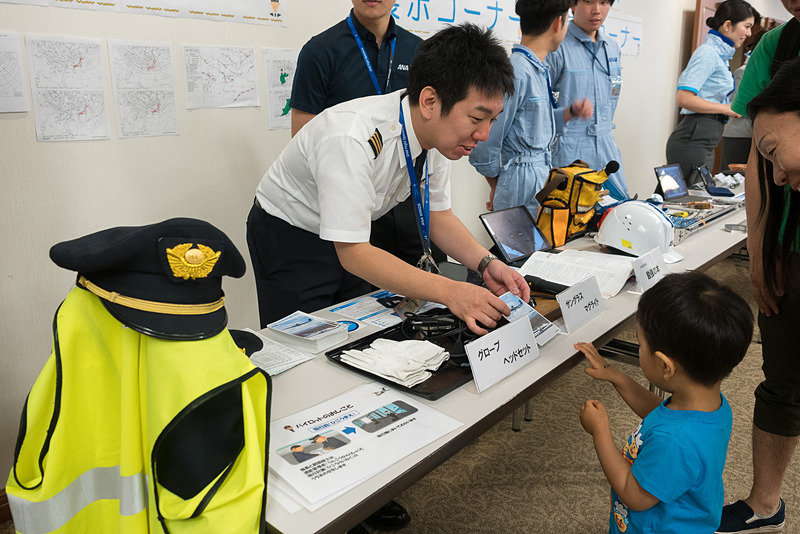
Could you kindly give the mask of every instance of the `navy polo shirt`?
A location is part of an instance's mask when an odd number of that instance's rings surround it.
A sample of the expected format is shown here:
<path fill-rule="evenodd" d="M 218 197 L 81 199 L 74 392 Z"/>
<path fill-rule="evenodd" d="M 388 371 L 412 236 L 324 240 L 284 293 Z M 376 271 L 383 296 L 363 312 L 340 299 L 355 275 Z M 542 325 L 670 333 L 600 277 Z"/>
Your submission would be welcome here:
<path fill-rule="evenodd" d="M 309 113 L 318 114 L 328 107 L 357 98 L 375 95 L 376 91 L 360 51 L 346 19 L 310 39 L 301 49 L 298 59 L 291 97 L 291 107 Z M 359 22 L 351 9 L 350 16 L 361 39 L 374 70 L 383 94 L 405 88 L 408 82 L 408 69 L 422 39 L 398 26 L 392 17 L 383 43 L 379 50 L 374 35 Z M 391 53 L 390 41 L 392 37 L 397 37 L 388 92 L 385 90 Z"/>

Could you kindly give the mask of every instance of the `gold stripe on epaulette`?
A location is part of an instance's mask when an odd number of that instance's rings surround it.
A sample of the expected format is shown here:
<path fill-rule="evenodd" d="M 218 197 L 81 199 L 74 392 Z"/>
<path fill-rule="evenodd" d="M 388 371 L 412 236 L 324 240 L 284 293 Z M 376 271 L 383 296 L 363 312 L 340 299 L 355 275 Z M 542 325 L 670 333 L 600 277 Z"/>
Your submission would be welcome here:
<path fill-rule="evenodd" d="M 383 146 L 383 142 L 382 135 L 377 128 L 374 133 L 370 138 L 368 142 L 373 150 L 376 159 L 382 150 Z"/>

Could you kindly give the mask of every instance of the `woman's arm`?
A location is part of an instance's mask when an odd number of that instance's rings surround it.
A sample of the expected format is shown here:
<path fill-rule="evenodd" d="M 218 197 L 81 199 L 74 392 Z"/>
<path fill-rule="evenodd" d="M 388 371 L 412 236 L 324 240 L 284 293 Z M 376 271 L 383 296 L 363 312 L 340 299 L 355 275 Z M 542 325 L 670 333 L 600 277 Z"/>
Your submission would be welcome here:
<path fill-rule="evenodd" d="M 683 89 L 678 89 L 676 99 L 677 105 L 680 107 L 696 113 L 721 114 L 740 119 L 740 115 L 732 111 L 729 104 L 724 104 L 707 101 L 691 91 Z"/>

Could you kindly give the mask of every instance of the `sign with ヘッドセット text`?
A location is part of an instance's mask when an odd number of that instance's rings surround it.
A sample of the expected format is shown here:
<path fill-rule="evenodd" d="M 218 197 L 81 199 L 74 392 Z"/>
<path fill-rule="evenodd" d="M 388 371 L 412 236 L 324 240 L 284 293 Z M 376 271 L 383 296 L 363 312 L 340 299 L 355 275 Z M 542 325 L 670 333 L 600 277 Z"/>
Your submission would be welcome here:
<path fill-rule="evenodd" d="M 465 349 L 468 357 L 477 389 L 479 393 L 484 391 L 498 382 L 514 373 L 538 357 L 539 352 L 530 322 L 526 319 L 520 319 L 497 329 L 466 345 Z"/>

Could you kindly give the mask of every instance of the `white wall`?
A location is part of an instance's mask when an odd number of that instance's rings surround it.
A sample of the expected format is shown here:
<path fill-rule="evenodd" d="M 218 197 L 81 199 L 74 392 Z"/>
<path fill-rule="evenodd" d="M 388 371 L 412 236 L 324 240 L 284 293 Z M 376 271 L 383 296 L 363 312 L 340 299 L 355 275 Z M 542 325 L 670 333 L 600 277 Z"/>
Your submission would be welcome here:
<path fill-rule="evenodd" d="M 180 136 L 110 140 L 55 143 L 36 142 L 33 113 L 0 114 L 0 227 L 5 229 L 0 244 L 0 297 L 3 305 L 0 323 L 0 476 L 10 470 L 22 404 L 50 351 L 52 315 L 74 282 L 74 274 L 58 268 L 47 257 L 52 244 L 112 226 L 146 224 L 176 216 L 190 216 L 210 221 L 228 234 L 246 258 L 245 221 L 258 180 L 289 139 L 288 130 L 268 131 L 265 107 L 224 110 L 185 110 L 185 76 L 180 64 L 181 44 L 215 44 L 255 46 L 259 59 L 261 46 L 300 47 L 310 37 L 344 17 L 351 3 L 347 0 L 297 0 L 291 4 L 286 28 L 37 7 L 0 3 L 0 32 L 30 33 L 121 39 L 172 41 Z M 684 14 L 694 10 L 694 0 L 619 0 L 623 13 L 645 19 L 641 58 L 623 57 L 624 86 L 616 120 L 617 132 L 631 191 L 646 195 L 653 191 L 653 166 L 664 162 L 664 145 L 675 121 L 674 88 L 680 69 Z M 454 210 L 484 243 L 488 240 L 476 216 L 483 211 L 488 190 L 483 179 L 463 161 L 455 163 L 453 175 Z M 231 327 L 258 327 L 253 275 L 249 271 L 243 279 L 224 282 Z M 763 14 L 785 18 L 786 13 L 779 0 L 753 2 Z M 256 61 L 260 80 L 265 80 L 261 62 Z M 114 112 L 110 114 L 112 133 L 116 131 Z M 262 82 L 262 104 L 266 95 Z"/>

